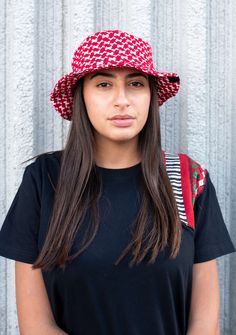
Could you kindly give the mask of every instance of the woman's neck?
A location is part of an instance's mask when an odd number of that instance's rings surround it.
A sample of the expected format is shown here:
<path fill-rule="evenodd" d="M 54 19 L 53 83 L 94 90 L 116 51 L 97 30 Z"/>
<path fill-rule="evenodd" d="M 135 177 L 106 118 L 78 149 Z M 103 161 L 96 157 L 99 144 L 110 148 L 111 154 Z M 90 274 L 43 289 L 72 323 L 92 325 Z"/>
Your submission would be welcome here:
<path fill-rule="evenodd" d="M 96 165 L 101 167 L 110 168 L 126 168 L 138 164 L 141 160 L 136 141 L 119 142 L 111 141 L 99 141 L 96 146 L 95 157 Z"/>

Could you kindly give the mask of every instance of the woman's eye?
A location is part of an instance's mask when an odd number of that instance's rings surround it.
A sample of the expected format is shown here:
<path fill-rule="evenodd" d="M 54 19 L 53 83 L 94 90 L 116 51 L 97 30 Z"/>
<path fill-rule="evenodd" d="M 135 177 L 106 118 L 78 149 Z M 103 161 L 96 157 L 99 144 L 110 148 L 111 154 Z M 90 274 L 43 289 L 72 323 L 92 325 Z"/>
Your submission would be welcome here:
<path fill-rule="evenodd" d="M 144 86 L 141 82 L 135 81 L 133 82 L 130 83 L 130 84 L 135 87 L 140 87 Z M 109 86 L 110 84 L 107 82 L 101 82 L 103 83 L 99 83 L 99 84 L 95 86 L 100 87 L 104 87 L 104 88 Z"/>
<path fill-rule="evenodd" d="M 136 82 L 132 82 L 131 84 L 136 87 L 139 87 L 144 86 L 141 82 L 135 81 Z"/>
<path fill-rule="evenodd" d="M 109 83 L 105 82 L 103 82 L 97 85 L 97 87 L 108 87 L 106 86 L 109 85 Z M 101 85 L 102 86 L 100 86 L 100 85 Z"/>

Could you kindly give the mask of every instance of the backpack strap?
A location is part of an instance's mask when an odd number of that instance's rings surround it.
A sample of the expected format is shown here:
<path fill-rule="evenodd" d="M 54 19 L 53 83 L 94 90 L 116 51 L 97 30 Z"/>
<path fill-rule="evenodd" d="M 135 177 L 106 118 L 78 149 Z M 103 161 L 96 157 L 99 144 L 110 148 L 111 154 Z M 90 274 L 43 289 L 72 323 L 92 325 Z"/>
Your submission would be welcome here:
<path fill-rule="evenodd" d="M 181 173 L 180 159 L 179 159 L 178 155 L 173 155 L 165 153 L 165 158 L 166 170 L 173 190 L 175 197 L 181 221 L 186 225 L 188 225 L 188 220 L 185 207 L 183 194 L 182 190 Z"/>
<path fill-rule="evenodd" d="M 167 173 L 171 183 L 174 193 L 176 199 L 177 205 L 179 212 L 181 221 L 185 224 L 195 230 L 194 205 L 197 198 L 202 192 L 206 183 L 206 171 L 203 165 L 201 165 L 193 160 L 186 154 L 171 155 L 171 154 L 164 153 L 165 158 L 164 161 L 166 167 Z"/>

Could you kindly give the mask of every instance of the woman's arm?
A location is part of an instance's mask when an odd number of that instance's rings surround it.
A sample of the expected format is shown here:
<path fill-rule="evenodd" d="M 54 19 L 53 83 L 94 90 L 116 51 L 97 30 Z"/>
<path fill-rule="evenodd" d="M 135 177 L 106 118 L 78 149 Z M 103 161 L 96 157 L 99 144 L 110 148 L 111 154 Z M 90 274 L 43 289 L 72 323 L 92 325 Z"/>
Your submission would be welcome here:
<path fill-rule="evenodd" d="M 217 264 L 216 259 L 206 262 L 194 264 L 193 269 L 193 278 L 192 293 L 192 297 L 187 335 L 220 335 L 219 321 L 220 301 L 220 295 Z"/>
<path fill-rule="evenodd" d="M 17 311 L 19 327 L 21 335 L 45 335 L 63 335 L 67 334 L 57 326 L 53 316 L 43 279 L 42 274 L 40 269 L 32 269 L 30 264 L 16 261 L 15 264 L 16 299 Z"/>

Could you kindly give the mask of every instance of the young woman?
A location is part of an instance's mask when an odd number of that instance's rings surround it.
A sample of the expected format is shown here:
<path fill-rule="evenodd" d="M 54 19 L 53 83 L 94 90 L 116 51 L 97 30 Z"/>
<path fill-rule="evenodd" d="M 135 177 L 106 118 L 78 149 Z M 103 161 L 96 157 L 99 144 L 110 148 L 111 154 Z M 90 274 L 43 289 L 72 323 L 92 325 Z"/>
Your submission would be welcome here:
<path fill-rule="evenodd" d="M 16 260 L 16 297 L 18 317 L 21 334 L 120 335 L 183 335 L 210 335 L 219 334 L 219 289 L 216 258 L 235 251 L 224 222 L 213 186 L 208 171 L 185 154 L 169 155 L 162 150 L 160 133 L 159 106 L 178 92 L 180 81 L 175 73 L 158 72 L 153 66 L 151 46 L 140 38 L 119 30 L 108 30 L 95 33 L 84 40 L 75 52 L 72 63 L 72 72 L 63 76 L 56 84 L 51 94 L 54 106 L 63 118 L 71 121 L 71 126 L 64 150 L 40 154 L 33 163 L 26 166 L 21 184 L 4 221 L 0 235 L 0 255 Z"/>

